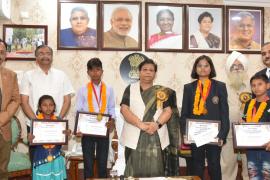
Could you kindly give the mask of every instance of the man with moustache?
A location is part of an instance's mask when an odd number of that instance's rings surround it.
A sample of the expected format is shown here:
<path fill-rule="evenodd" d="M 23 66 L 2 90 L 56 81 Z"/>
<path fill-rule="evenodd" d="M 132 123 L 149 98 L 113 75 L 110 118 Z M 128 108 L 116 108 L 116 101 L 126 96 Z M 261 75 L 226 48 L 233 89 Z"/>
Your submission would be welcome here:
<path fill-rule="evenodd" d="M 111 29 L 108 31 L 104 33 L 104 44 L 103 44 L 105 48 L 137 48 L 138 46 L 138 42 L 127 34 L 131 31 L 132 21 L 132 15 L 130 11 L 125 7 L 117 7 L 112 13 L 110 22 L 111 24 Z"/>
<path fill-rule="evenodd" d="M 266 42 L 263 46 L 261 52 L 263 64 L 267 67 L 262 70 L 256 73 L 256 75 L 259 74 L 263 74 L 267 76 L 270 82 L 270 42 Z M 268 95 L 270 98 L 270 92 L 268 89 Z"/>
<path fill-rule="evenodd" d="M 228 79 L 228 96 L 229 108 L 230 122 L 238 122 L 241 118 L 242 113 L 243 109 L 241 109 L 241 103 L 239 97 L 242 92 L 249 92 L 248 75 L 247 76 L 248 65 L 248 61 L 246 57 L 242 54 L 234 50 L 229 56 L 226 63 L 226 67 L 225 67 Z M 231 128 L 227 137 L 227 143 L 223 146 L 221 154 L 221 161 L 220 159 L 222 174 L 222 179 L 227 180 L 235 180 L 237 176 L 238 166 L 238 154 L 234 152 L 232 135 Z M 246 154 L 240 154 L 242 162 L 242 174 L 243 180 L 249 180 L 247 169 L 247 163 Z"/>
<path fill-rule="evenodd" d="M 10 157 L 11 150 L 10 145 L 11 147 L 11 124 L 10 122 L 12 117 L 16 112 L 20 104 L 20 98 L 18 85 L 16 73 L 10 70 L 3 67 L 3 62 L 5 61 L 6 55 L 7 46 L 5 42 L 4 41 L 0 39 L 0 179 L 3 180 L 7 180 L 8 178 L 8 173 L 7 169 Z"/>
<path fill-rule="evenodd" d="M 71 101 L 71 97 L 74 93 L 74 91 L 70 81 L 67 76 L 63 71 L 56 69 L 52 67 L 53 57 L 53 52 L 52 48 L 46 45 L 42 45 L 37 47 L 35 51 L 36 61 L 37 66 L 35 69 L 25 72 L 22 81 L 20 88 L 21 99 L 22 103 L 22 108 L 25 114 L 29 118 L 26 123 L 28 127 L 27 128 L 29 134 L 30 130 L 30 125 L 31 119 L 36 119 L 36 113 L 38 106 L 38 102 L 39 98 L 43 95 L 51 95 L 55 101 L 56 105 L 56 110 L 55 115 L 61 119 L 65 117 L 70 107 Z M 30 150 L 30 159 L 32 159 L 31 156 L 31 147 Z"/>

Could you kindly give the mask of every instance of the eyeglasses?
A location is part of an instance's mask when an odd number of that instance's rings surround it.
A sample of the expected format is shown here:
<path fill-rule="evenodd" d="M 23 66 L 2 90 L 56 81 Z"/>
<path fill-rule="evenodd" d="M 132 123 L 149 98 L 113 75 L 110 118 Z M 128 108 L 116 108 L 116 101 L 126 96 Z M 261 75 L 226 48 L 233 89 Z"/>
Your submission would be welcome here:
<path fill-rule="evenodd" d="M 244 70 L 244 66 L 241 64 L 233 64 L 230 69 L 231 71 L 236 70 Z"/>
<path fill-rule="evenodd" d="M 81 20 L 82 21 L 87 20 L 89 19 L 85 16 L 82 16 L 78 17 L 71 17 L 70 20 L 72 21 L 76 21 Z"/>

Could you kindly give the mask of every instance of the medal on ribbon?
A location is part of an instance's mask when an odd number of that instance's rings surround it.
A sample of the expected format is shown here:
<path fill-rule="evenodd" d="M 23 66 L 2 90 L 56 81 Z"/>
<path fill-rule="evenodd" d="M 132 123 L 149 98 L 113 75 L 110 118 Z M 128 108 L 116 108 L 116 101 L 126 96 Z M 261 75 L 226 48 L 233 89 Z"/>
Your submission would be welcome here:
<path fill-rule="evenodd" d="M 53 157 L 51 153 L 52 149 L 50 148 L 49 147 L 48 152 L 47 161 L 49 162 L 53 161 Z"/>
<path fill-rule="evenodd" d="M 103 82 L 101 82 L 99 95 L 99 99 L 95 88 L 92 82 L 91 82 L 87 84 L 88 90 L 88 100 L 89 112 L 98 112 L 97 116 L 97 120 L 100 121 L 102 120 L 103 116 L 102 114 L 104 114 L 106 110 L 107 104 L 106 86 Z M 95 109 L 93 103 L 93 99 L 92 95 L 94 95 L 96 102 L 98 106 L 96 110 Z"/>
<path fill-rule="evenodd" d="M 102 114 L 98 114 L 97 116 L 97 120 L 100 121 L 101 121 L 103 117 Z"/>
<path fill-rule="evenodd" d="M 47 159 L 48 163 L 49 162 L 53 161 L 53 156 L 51 154 L 51 150 L 56 146 L 54 145 L 43 145 L 44 148 L 47 149 L 48 153 L 49 153 L 46 159 Z M 44 115 L 41 113 L 37 115 L 37 119 L 43 120 L 44 119 Z M 53 115 L 49 118 L 52 120 L 57 120 L 57 117 L 54 115 Z"/>
<path fill-rule="evenodd" d="M 47 161 L 50 162 L 53 160 L 53 156 L 52 155 L 48 155 L 47 157 Z"/>

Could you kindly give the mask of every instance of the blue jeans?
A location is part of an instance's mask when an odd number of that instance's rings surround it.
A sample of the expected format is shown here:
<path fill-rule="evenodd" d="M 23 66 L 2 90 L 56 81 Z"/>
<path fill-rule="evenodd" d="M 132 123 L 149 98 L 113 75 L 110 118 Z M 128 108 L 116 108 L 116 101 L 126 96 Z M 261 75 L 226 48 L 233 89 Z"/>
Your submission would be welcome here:
<path fill-rule="evenodd" d="M 247 153 L 248 171 L 249 176 L 250 180 L 270 180 L 270 152 L 268 152 L 264 150 L 248 150 Z"/>

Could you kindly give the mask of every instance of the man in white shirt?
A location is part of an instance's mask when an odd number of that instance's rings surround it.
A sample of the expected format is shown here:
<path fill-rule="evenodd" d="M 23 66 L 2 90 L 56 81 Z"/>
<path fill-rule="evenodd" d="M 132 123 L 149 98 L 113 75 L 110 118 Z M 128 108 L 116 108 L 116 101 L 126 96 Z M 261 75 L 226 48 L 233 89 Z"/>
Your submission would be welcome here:
<path fill-rule="evenodd" d="M 53 97 L 56 104 L 56 110 L 55 114 L 60 118 L 63 118 L 66 114 L 70 107 L 71 101 L 71 97 L 74 93 L 74 90 L 69 79 L 63 71 L 56 69 L 52 67 L 53 57 L 53 52 L 52 48 L 46 45 L 41 45 L 36 48 L 35 53 L 36 58 L 37 68 L 25 72 L 20 87 L 20 91 L 22 106 L 22 108 L 25 114 L 29 119 L 27 122 L 28 128 L 30 125 L 30 119 L 36 119 L 36 113 L 38 106 L 38 102 L 39 98 L 43 95 L 50 95 Z"/>
<path fill-rule="evenodd" d="M 74 90 L 69 79 L 63 71 L 56 69 L 52 67 L 52 63 L 53 51 L 48 45 L 42 45 L 36 48 L 35 54 L 36 58 L 37 68 L 25 72 L 22 81 L 20 88 L 20 91 L 22 103 L 22 107 L 24 112 L 29 119 L 36 119 L 36 111 L 38 107 L 38 101 L 41 96 L 46 94 L 51 95 L 54 99 L 56 103 L 56 115 L 62 119 L 66 114 L 69 109 L 71 102 L 71 97 L 73 93 L 74 95 Z"/>

